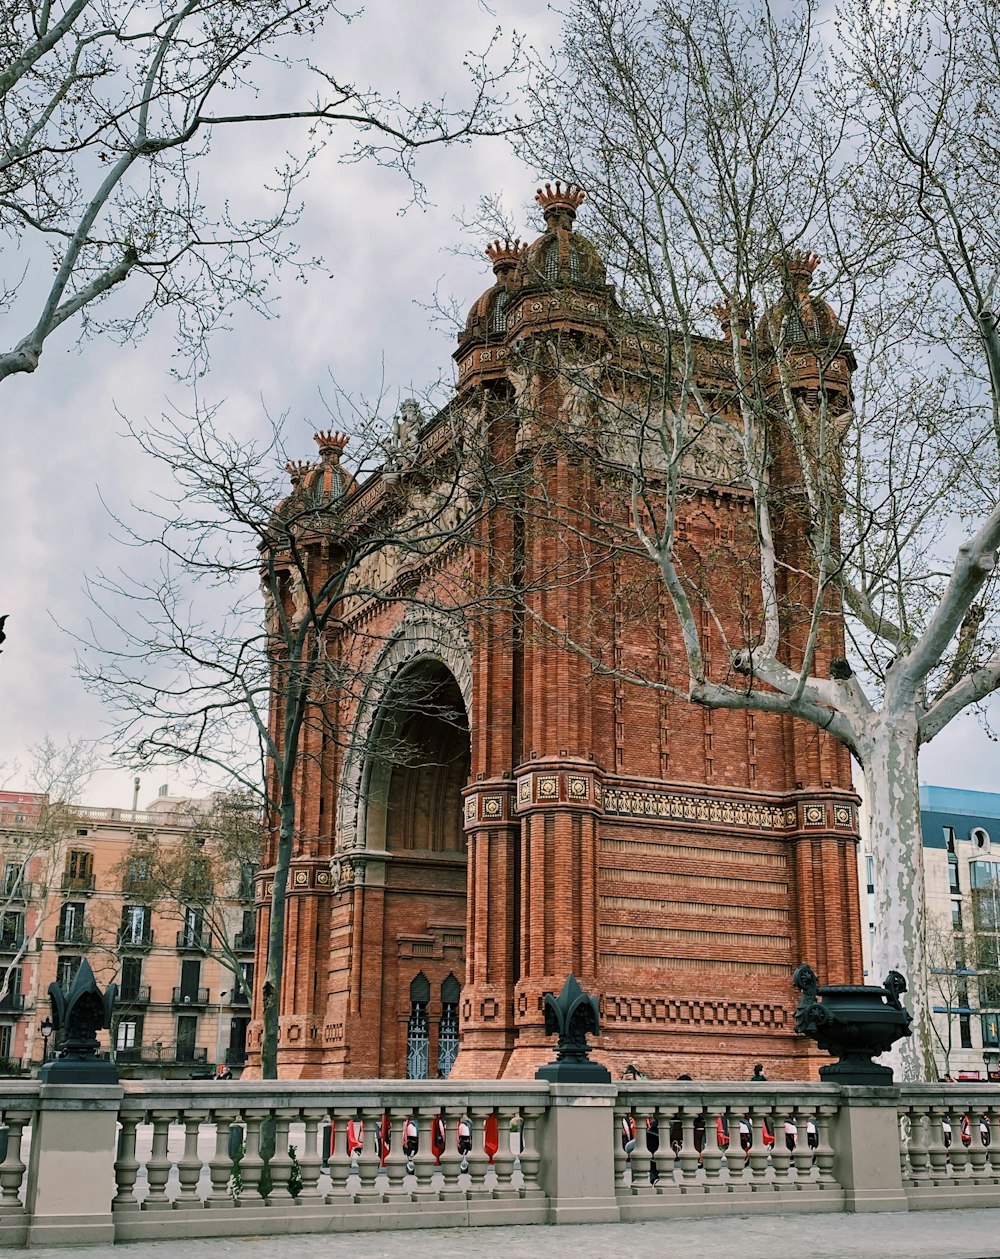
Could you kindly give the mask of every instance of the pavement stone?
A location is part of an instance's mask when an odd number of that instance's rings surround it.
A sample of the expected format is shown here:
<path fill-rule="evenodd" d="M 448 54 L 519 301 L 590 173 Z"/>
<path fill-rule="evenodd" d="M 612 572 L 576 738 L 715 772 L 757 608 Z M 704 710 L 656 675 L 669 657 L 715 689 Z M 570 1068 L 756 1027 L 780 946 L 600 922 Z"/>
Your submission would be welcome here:
<path fill-rule="evenodd" d="M 750 1216 L 613 1224 L 438 1229 L 146 1242 L 84 1247 L 32 1248 L 31 1259 L 289 1259 L 401 1259 L 540 1259 L 660 1259 L 680 1255 L 693 1259 L 730 1255 L 745 1259 L 902 1259 L 1000 1259 L 1000 1209 L 896 1213 Z"/>

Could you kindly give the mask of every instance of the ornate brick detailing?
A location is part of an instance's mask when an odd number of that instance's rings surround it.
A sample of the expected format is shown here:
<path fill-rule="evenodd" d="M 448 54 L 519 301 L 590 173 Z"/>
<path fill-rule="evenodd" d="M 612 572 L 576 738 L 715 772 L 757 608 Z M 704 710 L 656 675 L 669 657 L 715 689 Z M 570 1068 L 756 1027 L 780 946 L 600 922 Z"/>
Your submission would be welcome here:
<path fill-rule="evenodd" d="M 682 958 L 640 953 L 633 950 L 625 950 L 619 946 L 613 952 L 600 953 L 600 964 L 610 969 L 636 967 L 651 971 L 668 972 L 693 971 L 716 974 L 745 975 L 780 978 L 787 980 L 789 976 L 789 964 L 767 963 L 718 959 Z"/>
<path fill-rule="evenodd" d="M 490 782 L 466 789 L 463 810 L 465 829 L 476 826 L 489 825 L 509 821 L 514 813 L 514 785 L 508 781 L 501 784 Z"/>
<path fill-rule="evenodd" d="M 718 798 L 683 796 L 663 791 L 608 787 L 605 792 L 605 813 L 614 816 L 703 822 L 782 832 L 797 826 L 797 809 L 793 806 L 783 806 Z"/>
<path fill-rule="evenodd" d="M 446 955 L 457 959 L 464 956 L 465 936 L 465 927 L 460 925 L 432 927 L 428 932 L 419 934 L 401 934 L 397 936 L 397 954 L 401 959 L 424 958 L 444 959 Z"/>
<path fill-rule="evenodd" d="M 787 1011 L 780 1004 L 704 999 L 676 999 L 618 996 L 605 996 L 602 1000 L 602 1021 L 607 1024 L 675 1024 L 704 1027 L 718 1027 L 734 1031 L 744 1031 L 760 1028 L 771 1030 L 786 1028 L 788 1021 Z"/>
<path fill-rule="evenodd" d="M 787 869 L 788 857 L 784 852 L 760 852 L 748 850 L 726 850 L 722 852 L 706 847 L 611 837 L 603 837 L 600 842 L 601 851 L 636 854 L 646 856 L 664 856 L 696 860 L 725 860 L 727 864 L 743 864 L 767 866 L 778 869 Z"/>
<path fill-rule="evenodd" d="M 613 882 L 648 883 L 663 887 L 678 887 L 740 891 L 747 891 L 785 896 L 789 890 L 787 882 L 755 880 L 732 877 L 643 870 L 633 870 L 604 867 L 601 871 L 601 879 Z"/>
<path fill-rule="evenodd" d="M 601 895 L 599 899 L 599 908 L 631 912 L 651 912 L 659 914 L 694 915 L 701 917 L 715 917 L 786 924 L 789 920 L 788 909 L 734 904 L 703 904 L 696 901 L 625 895 Z"/>
<path fill-rule="evenodd" d="M 603 785 L 595 774 L 583 771 L 545 769 L 519 776 L 516 791 L 516 808 L 519 813 L 531 805 L 560 804 L 572 804 L 602 808 L 604 796 Z"/>
<path fill-rule="evenodd" d="M 780 951 L 789 951 L 792 943 L 788 937 L 742 932 L 639 925 L 628 923 L 617 924 L 613 923 L 600 925 L 599 934 L 603 940 L 642 941 L 660 941 L 690 946 L 699 945 L 745 949 L 772 949 Z"/>

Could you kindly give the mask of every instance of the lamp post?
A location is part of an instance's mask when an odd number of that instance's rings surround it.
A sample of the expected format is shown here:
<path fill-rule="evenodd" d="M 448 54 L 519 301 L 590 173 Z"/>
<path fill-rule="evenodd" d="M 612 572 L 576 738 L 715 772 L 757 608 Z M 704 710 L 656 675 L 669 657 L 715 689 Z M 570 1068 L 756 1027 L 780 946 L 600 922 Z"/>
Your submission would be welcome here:
<path fill-rule="evenodd" d="M 48 1043 L 53 1030 L 53 1024 L 47 1016 L 40 1025 L 39 1030 L 43 1040 L 43 1064 L 48 1061 Z"/>
<path fill-rule="evenodd" d="M 1000 1067 L 1000 1049 L 994 1049 L 984 1048 L 982 1056 L 986 1070 L 986 1078 L 988 1081 L 996 1076 Z"/>
<path fill-rule="evenodd" d="M 217 1020 L 217 1029 L 216 1052 L 215 1062 L 217 1073 L 219 1068 L 223 1063 L 222 1057 L 223 1051 L 223 1024 L 222 1022 L 224 1001 L 229 994 L 229 990 L 222 990 L 219 995 L 219 1000 Z"/>

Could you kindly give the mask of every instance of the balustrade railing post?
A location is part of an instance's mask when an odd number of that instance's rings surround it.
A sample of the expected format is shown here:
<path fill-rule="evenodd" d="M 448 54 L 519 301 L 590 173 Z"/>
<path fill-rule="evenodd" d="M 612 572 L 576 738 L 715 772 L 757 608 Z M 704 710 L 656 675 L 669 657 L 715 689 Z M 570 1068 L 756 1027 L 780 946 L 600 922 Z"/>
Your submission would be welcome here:
<path fill-rule="evenodd" d="M 433 1183 L 435 1168 L 435 1161 L 433 1149 L 434 1126 L 439 1114 L 438 1108 L 433 1106 L 422 1106 L 416 1108 L 414 1116 L 418 1126 L 418 1142 L 417 1151 L 413 1159 L 416 1179 L 416 1194 L 424 1199 L 435 1196 L 437 1192 Z"/>
<path fill-rule="evenodd" d="M 172 1163 L 168 1150 L 169 1128 L 175 1117 L 175 1111 L 156 1110 L 151 1113 L 151 1118 L 153 1129 L 151 1154 L 146 1164 L 146 1169 L 149 1192 L 143 1204 L 143 1210 L 170 1209 L 170 1204 L 166 1190 Z"/>
<path fill-rule="evenodd" d="M 327 1197 L 327 1203 L 338 1202 L 348 1191 L 347 1182 L 352 1170 L 352 1157 L 348 1150 L 348 1126 L 354 1120 L 355 1112 L 349 1108 L 337 1107 L 331 1112 L 334 1125 L 331 1135 L 331 1150 L 328 1163 L 331 1185 L 330 1193 Z"/>
<path fill-rule="evenodd" d="M 242 1185 L 240 1196 L 241 1204 L 251 1207 L 261 1206 L 260 1190 L 264 1164 L 260 1151 L 260 1143 L 261 1127 L 270 1112 L 265 1109 L 246 1109 L 243 1113 L 246 1129 L 246 1140 L 244 1153 L 240 1165 Z"/>
<path fill-rule="evenodd" d="M 843 1190 L 845 1210 L 853 1212 L 908 1210 L 908 1205 L 902 1182 L 899 1152 L 899 1089 L 895 1087 L 846 1086 L 842 1088 L 840 1106 L 835 1113 L 832 1126 L 834 1178 Z M 831 1108 L 820 1106 L 818 1121 L 825 1118 L 823 1113 Z M 821 1134 L 824 1126 L 818 1123 Z"/>
<path fill-rule="evenodd" d="M 363 1127 L 363 1140 L 357 1155 L 358 1174 L 360 1183 L 358 1196 L 365 1200 L 371 1200 L 382 1196 L 377 1182 L 381 1171 L 379 1154 L 376 1143 L 376 1132 L 380 1130 L 382 1119 L 382 1110 L 366 1107 L 361 1110 L 360 1114 Z"/>
<path fill-rule="evenodd" d="M 982 1113 L 982 1107 L 970 1109 L 970 1127 L 971 1143 L 968 1155 L 972 1179 L 978 1185 L 984 1185 L 990 1183 L 990 1175 L 987 1169 L 988 1159 L 988 1147 L 984 1144 L 981 1121 Z"/>
<path fill-rule="evenodd" d="M 948 1149 L 944 1141 L 944 1131 L 943 1122 L 947 1107 L 940 1105 L 931 1105 L 928 1110 L 928 1157 L 931 1179 L 935 1185 L 945 1183 L 948 1175 Z"/>
<path fill-rule="evenodd" d="M 615 1185 L 616 1195 L 624 1195 L 630 1192 L 625 1182 L 626 1170 L 630 1168 L 629 1156 L 624 1147 L 625 1143 L 629 1138 L 626 1134 L 626 1125 L 628 1124 L 630 1112 L 628 1107 L 619 1096 L 614 1109 L 614 1151 Z"/>
<path fill-rule="evenodd" d="M 701 1158 L 706 1184 L 711 1185 L 717 1184 L 721 1177 L 721 1169 L 724 1153 L 719 1143 L 719 1112 L 706 1104 L 704 1111 L 705 1132 Z"/>
<path fill-rule="evenodd" d="M 440 1163 L 443 1180 L 442 1199 L 450 1201 L 465 1199 L 466 1193 L 459 1183 L 463 1158 L 457 1147 L 457 1126 L 465 1111 L 461 1107 L 454 1105 L 447 1105 L 440 1110 L 445 1127 L 445 1146 Z"/>
<path fill-rule="evenodd" d="M 484 1199 L 493 1196 L 485 1183 L 490 1160 L 485 1148 L 487 1118 L 492 1117 L 492 1107 L 485 1107 L 481 1105 L 470 1105 L 468 1112 L 472 1127 L 472 1148 L 468 1156 L 470 1184 L 469 1193 L 470 1199 Z"/>
<path fill-rule="evenodd" d="M 684 1106 L 681 1110 L 681 1121 L 682 1137 L 680 1149 L 675 1156 L 681 1170 L 682 1182 L 690 1186 L 697 1178 L 699 1163 L 699 1156 L 694 1137 L 695 1120 L 701 1113 L 700 1107 Z M 673 1181 L 672 1174 L 668 1180 Z"/>
<path fill-rule="evenodd" d="M 112 1202 L 116 1187 L 115 1175 L 117 1119 L 123 1093 L 121 1085 L 41 1084 L 38 1095 L 38 1109 L 33 1116 L 25 1205 L 28 1218 L 27 1246 L 111 1244 L 114 1240 Z"/>
<path fill-rule="evenodd" d="M 514 1118 L 520 1119 L 520 1112 L 505 1106 L 499 1109 L 497 1116 L 498 1130 L 498 1150 L 494 1160 L 497 1180 L 495 1195 L 500 1198 L 510 1199 L 518 1196 L 518 1192 L 512 1185 L 515 1156 L 512 1150 L 512 1122 Z"/>
<path fill-rule="evenodd" d="M 909 1183 L 915 1186 L 929 1180 L 928 1163 L 927 1130 L 928 1114 L 926 1106 L 911 1105 L 906 1108 L 906 1114 L 908 1121 L 908 1130 L 906 1144 L 907 1167 Z"/>
<path fill-rule="evenodd" d="M 966 1170 L 969 1159 L 969 1154 L 962 1140 L 963 1121 L 965 1117 L 964 1109 L 958 1103 L 952 1103 L 949 1112 L 949 1117 L 952 1133 L 952 1139 L 949 1151 L 949 1158 L 952 1178 L 960 1181 L 966 1179 Z"/>
<path fill-rule="evenodd" d="M 541 1153 L 539 1143 L 538 1128 L 540 1120 L 545 1116 L 546 1106 L 526 1106 L 523 1111 L 522 1146 L 520 1158 L 524 1184 L 524 1197 L 536 1200 L 544 1195 L 545 1191 L 540 1182 Z"/>
<path fill-rule="evenodd" d="M 621 1218 L 615 1191 L 614 1166 L 614 1108 L 618 1088 L 613 1084 L 553 1084 L 549 1086 L 549 1105 L 541 1132 L 541 1184 L 549 1199 L 549 1218 L 552 1223 L 613 1222 Z M 660 1133 L 661 1142 L 668 1146 L 669 1134 Z M 636 1148 L 643 1138 L 639 1134 Z"/>
<path fill-rule="evenodd" d="M 759 1104 L 753 1104 L 749 1110 L 749 1120 L 751 1128 L 751 1144 L 749 1152 L 749 1163 L 751 1174 L 751 1183 L 756 1188 L 763 1184 L 766 1176 L 768 1156 L 768 1150 L 764 1140 L 764 1117 L 769 1113 L 769 1109 Z"/>
<path fill-rule="evenodd" d="M 385 1164 L 388 1181 L 388 1196 L 398 1199 L 405 1193 L 404 1183 L 407 1173 L 406 1165 L 407 1159 L 403 1151 L 406 1121 L 409 1117 L 409 1109 L 398 1107 L 387 1108 L 391 1129 L 388 1157 Z"/>
<path fill-rule="evenodd" d="M 794 1108 L 794 1118 L 796 1126 L 796 1143 L 792 1158 L 796 1175 L 795 1180 L 796 1188 L 801 1191 L 807 1188 L 812 1179 L 812 1170 L 814 1158 L 814 1150 L 810 1147 L 809 1136 L 809 1126 L 811 1122 L 815 1127 L 815 1118 L 812 1108 L 799 1105 Z"/>

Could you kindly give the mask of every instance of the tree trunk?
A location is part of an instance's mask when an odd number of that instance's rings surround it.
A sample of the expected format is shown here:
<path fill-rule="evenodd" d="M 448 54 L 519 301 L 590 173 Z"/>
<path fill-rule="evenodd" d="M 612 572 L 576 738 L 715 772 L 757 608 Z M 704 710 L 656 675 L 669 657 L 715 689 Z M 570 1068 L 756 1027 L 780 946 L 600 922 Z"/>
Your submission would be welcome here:
<path fill-rule="evenodd" d="M 277 1057 L 281 984 L 283 967 L 286 896 L 294 827 L 294 800 L 286 796 L 279 809 L 279 833 L 273 879 L 268 936 L 267 964 L 263 993 L 263 1025 L 261 1047 L 261 1076 L 265 1079 L 277 1079 Z"/>
<path fill-rule="evenodd" d="M 927 983 L 923 849 L 921 833 L 917 757 L 918 746 L 916 712 L 905 714 L 882 712 L 871 730 L 870 755 L 864 771 L 870 818 L 871 849 L 874 858 L 875 926 L 870 983 L 881 983 L 891 969 L 900 971 L 908 983 L 904 1003 L 913 1015 L 912 1036 L 901 1041 L 881 1060 L 892 1067 L 902 1082 L 918 1082 L 936 1079 Z"/>

